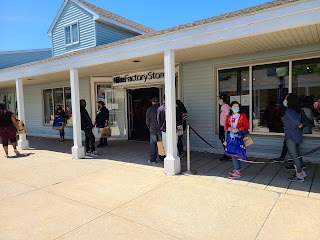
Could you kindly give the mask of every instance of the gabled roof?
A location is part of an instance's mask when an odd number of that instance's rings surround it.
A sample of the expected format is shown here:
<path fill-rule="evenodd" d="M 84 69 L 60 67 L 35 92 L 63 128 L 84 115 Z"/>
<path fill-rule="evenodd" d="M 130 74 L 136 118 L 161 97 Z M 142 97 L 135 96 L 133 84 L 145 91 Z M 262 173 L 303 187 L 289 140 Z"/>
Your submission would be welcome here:
<path fill-rule="evenodd" d="M 68 2 L 71 1 L 83 8 L 87 11 L 93 15 L 94 20 L 98 20 L 120 26 L 120 27 L 125 28 L 134 32 L 137 32 L 142 34 L 152 32 L 156 31 L 155 30 L 148 27 L 135 22 L 103 9 L 87 2 L 83 0 L 65 0 L 54 20 L 50 27 L 48 31 L 48 35 L 51 36 L 54 27 L 61 15 Z"/>
<path fill-rule="evenodd" d="M 216 23 L 221 21 L 225 21 L 230 19 L 242 17 L 252 14 L 276 8 L 279 8 L 286 5 L 298 3 L 306 1 L 307 0 L 276 0 L 251 7 L 227 13 L 216 16 L 177 26 L 158 31 L 154 31 L 149 33 L 137 36 L 106 44 L 98 46 L 75 51 L 40 61 L 24 64 L 10 68 L 0 70 L 0 74 L 5 71 L 9 71 L 12 70 L 44 63 L 51 62 L 70 57 L 99 51 L 112 48 L 118 46 L 135 42 L 146 39 L 149 39 L 168 34 L 178 32 L 183 30 L 195 28 L 201 26 L 208 24 Z"/>

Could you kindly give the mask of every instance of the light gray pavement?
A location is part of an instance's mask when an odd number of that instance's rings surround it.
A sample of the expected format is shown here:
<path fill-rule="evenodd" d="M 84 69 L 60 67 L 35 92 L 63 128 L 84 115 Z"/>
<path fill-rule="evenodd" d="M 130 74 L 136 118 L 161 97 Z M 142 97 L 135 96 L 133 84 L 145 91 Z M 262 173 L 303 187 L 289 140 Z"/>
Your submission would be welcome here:
<path fill-rule="evenodd" d="M 287 179 L 290 175 L 283 164 L 245 164 L 243 178 L 238 180 L 227 179 L 228 171 L 232 169 L 232 162 L 219 162 L 219 155 L 192 152 L 192 168 L 200 173 L 195 176 L 165 176 L 160 163 L 155 166 L 148 165 L 148 143 L 134 142 L 110 142 L 109 146 L 101 150 L 102 155 L 97 158 L 89 158 L 81 160 L 72 160 L 70 155 L 71 141 L 61 143 L 54 139 L 29 138 L 31 149 L 22 152 L 22 156 L 4 159 L 2 147 L 0 153 L 0 240 L 20 239 L 65 239 L 80 240 L 95 239 L 149 239 L 198 239 L 289 240 L 293 239 L 320 240 L 320 165 L 308 164 L 307 181 L 303 183 L 289 183 Z M 182 159 L 182 167 L 186 166 L 185 159 Z"/>

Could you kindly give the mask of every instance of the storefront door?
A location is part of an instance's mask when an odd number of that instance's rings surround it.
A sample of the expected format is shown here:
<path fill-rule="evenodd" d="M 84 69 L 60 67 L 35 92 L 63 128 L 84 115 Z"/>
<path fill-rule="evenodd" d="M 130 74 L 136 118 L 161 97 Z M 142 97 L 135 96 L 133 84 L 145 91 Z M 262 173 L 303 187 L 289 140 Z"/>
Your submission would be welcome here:
<path fill-rule="evenodd" d="M 156 96 L 156 97 L 160 98 L 159 88 L 153 87 L 151 88 L 145 88 L 130 90 L 128 90 L 128 116 L 129 138 L 130 140 L 145 141 L 149 141 L 149 131 L 146 125 L 146 114 L 148 107 L 152 106 L 151 99 Z"/>

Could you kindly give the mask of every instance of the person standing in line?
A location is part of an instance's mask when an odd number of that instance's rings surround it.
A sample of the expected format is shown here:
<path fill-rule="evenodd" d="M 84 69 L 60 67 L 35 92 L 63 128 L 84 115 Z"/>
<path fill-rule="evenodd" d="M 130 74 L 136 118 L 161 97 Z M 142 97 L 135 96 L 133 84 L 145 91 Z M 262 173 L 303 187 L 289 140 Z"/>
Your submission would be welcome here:
<path fill-rule="evenodd" d="M 103 128 L 108 127 L 109 115 L 109 110 L 105 107 L 105 103 L 102 101 L 98 101 L 98 111 L 96 117 L 95 126 L 98 128 Z M 99 148 L 103 147 L 108 145 L 107 140 L 107 138 L 100 138 L 100 143 L 96 146 Z"/>
<path fill-rule="evenodd" d="M 160 106 L 158 97 L 153 97 L 151 101 L 152 102 L 152 106 L 147 109 L 146 116 L 146 124 L 149 130 L 150 134 L 150 158 L 148 161 L 149 163 L 154 164 L 156 163 L 157 157 L 158 155 L 157 142 L 162 140 L 161 132 L 160 127 L 157 120 L 157 111 Z M 159 156 L 160 160 L 163 161 L 163 157 Z"/>
<path fill-rule="evenodd" d="M 283 102 L 283 104 L 287 109 L 285 114 L 283 118 L 285 137 L 286 144 L 288 149 L 288 151 L 293 159 L 295 170 L 295 174 L 288 179 L 291 181 L 305 182 L 306 173 L 302 170 L 302 159 L 299 148 L 299 145 L 303 142 L 302 133 L 303 124 L 301 122 L 301 110 L 298 97 L 296 94 L 290 93 Z"/>
<path fill-rule="evenodd" d="M 99 156 L 99 153 L 95 151 L 95 137 L 92 131 L 93 127 L 93 124 L 91 119 L 86 109 L 86 101 L 83 99 L 81 99 L 80 102 L 81 123 L 81 129 L 84 131 L 85 135 L 86 155 L 91 156 Z"/>
<path fill-rule="evenodd" d="M 9 156 L 8 151 L 9 139 L 14 149 L 14 153 L 18 156 L 20 153 L 17 149 L 16 133 L 17 131 L 16 127 L 13 125 L 17 123 L 17 120 L 12 112 L 8 110 L 6 105 L 4 102 L 0 102 L 0 136 L 5 153 L 4 157 L 8 158 Z"/>
<path fill-rule="evenodd" d="M 63 110 L 61 105 L 57 105 L 55 116 L 55 118 L 62 117 L 63 121 L 63 124 L 66 124 L 67 118 L 67 117 L 64 110 Z M 59 129 L 60 137 L 59 141 L 62 142 L 63 142 L 65 137 L 65 133 L 64 128 L 60 130 Z"/>
<path fill-rule="evenodd" d="M 178 135 L 178 143 L 177 145 L 178 149 L 178 153 L 180 157 L 183 155 L 183 131 L 185 131 L 187 126 L 187 120 L 188 114 L 187 109 L 186 109 L 184 104 L 180 100 L 176 100 L 176 103 L 179 110 L 181 114 L 182 122 L 182 124 L 183 130 L 181 135 Z"/>
<path fill-rule="evenodd" d="M 166 144 L 166 114 L 165 101 L 165 97 L 164 95 L 164 100 L 162 105 L 158 108 L 157 113 L 157 119 L 162 135 L 162 140 L 165 152 L 166 153 L 167 153 Z M 176 106 L 176 127 L 181 126 L 182 126 L 182 115 L 177 105 Z M 178 135 L 177 137 L 177 145 L 178 143 Z"/>
<path fill-rule="evenodd" d="M 226 103 L 228 98 L 226 94 L 220 94 L 218 98 L 219 103 L 220 107 L 220 115 L 219 134 L 219 138 L 221 142 L 224 149 L 225 149 L 225 142 L 226 138 L 225 125 L 226 119 L 230 112 L 230 106 Z M 222 161 L 227 161 L 232 159 L 232 158 L 224 154 L 220 159 Z"/>
<path fill-rule="evenodd" d="M 225 130 L 229 132 L 235 133 L 247 131 L 249 128 L 249 122 L 245 114 L 241 113 L 240 112 L 240 104 L 236 101 L 235 101 L 230 104 L 231 108 L 230 112 L 226 119 L 225 124 Z M 229 178 L 233 179 L 238 178 L 240 178 L 242 174 L 241 169 L 241 161 L 237 160 L 237 158 L 236 157 L 232 157 L 233 164 L 234 168 L 234 170 L 229 173 Z"/>

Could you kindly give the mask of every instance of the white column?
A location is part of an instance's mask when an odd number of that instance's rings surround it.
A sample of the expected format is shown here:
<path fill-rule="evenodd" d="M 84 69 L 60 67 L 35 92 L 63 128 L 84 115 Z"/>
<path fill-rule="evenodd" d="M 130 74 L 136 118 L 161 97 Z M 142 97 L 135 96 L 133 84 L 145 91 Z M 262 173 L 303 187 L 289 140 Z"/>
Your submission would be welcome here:
<path fill-rule="evenodd" d="M 70 81 L 71 91 L 72 109 L 73 131 L 73 135 L 74 145 L 72 148 L 72 158 L 75 159 L 80 159 L 85 157 L 84 147 L 82 145 L 81 125 L 80 106 L 80 101 L 79 84 L 78 69 L 76 69 L 72 68 L 71 70 L 70 68 Z"/>
<path fill-rule="evenodd" d="M 180 159 L 177 155 L 177 145 L 176 122 L 176 100 L 175 87 L 176 89 L 175 82 L 175 58 L 173 50 L 166 50 L 164 53 L 164 58 L 165 80 L 165 95 L 166 117 L 166 157 L 164 161 L 164 167 L 166 175 L 175 175 L 180 173 L 181 171 Z"/>
<path fill-rule="evenodd" d="M 18 119 L 23 121 L 25 124 L 25 110 L 24 99 L 23 84 L 22 79 L 16 79 L 16 91 L 17 101 L 18 115 Z M 29 148 L 29 143 L 26 137 L 26 134 L 23 134 L 19 135 L 18 145 L 18 149 L 21 150 L 25 150 Z"/>

